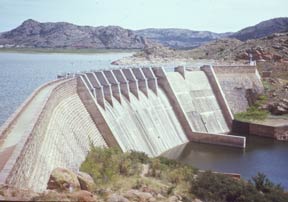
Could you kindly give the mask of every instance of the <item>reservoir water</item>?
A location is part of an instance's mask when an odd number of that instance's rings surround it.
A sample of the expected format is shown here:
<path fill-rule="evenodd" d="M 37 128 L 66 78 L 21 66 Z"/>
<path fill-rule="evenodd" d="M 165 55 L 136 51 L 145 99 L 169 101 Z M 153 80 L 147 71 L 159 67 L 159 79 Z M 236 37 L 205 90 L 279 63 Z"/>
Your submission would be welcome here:
<path fill-rule="evenodd" d="M 118 52 L 119 53 L 80 54 L 56 54 L 24 53 L 0 53 L 0 125 L 2 125 L 6 120 L 28 96 L 39 86 L 49 81 L 56 79 L 57 74 L 67 72 L 87 71 L 93 69 L 103 69 L 111 67 L 110 63 L 115 60 L 133 54 L 129 53 Z"/>
<path fill-rule="evenodd" d="M 122 57 L 131 55 L 133 53 L 116 53 L 82 54 L 34 54 L 12 53 L 0 53 L 0 125 L 2 125 L 5 121 L 17 108 L 33 91 L 34 89 L 48 81 L 55 79 L 57 74 L 64 72 L 74 72 L 94 69 L 111 68 L 111 62 Z M 288 191 L 288 142 L 281 142 L 263 138 L 252 137 L 248 137 L 247 142 L 247 148 L 244 150 L 225 147 L 194 143 L 190 143 L 176 147 L 165 154 L 165 156 L 190 164 L 201 169 L 210 169 L 215 171 L 240 173 L 244 178 L 248 179 L 260 172 L 265 173 L 274 183 L 281 183 Z"/>

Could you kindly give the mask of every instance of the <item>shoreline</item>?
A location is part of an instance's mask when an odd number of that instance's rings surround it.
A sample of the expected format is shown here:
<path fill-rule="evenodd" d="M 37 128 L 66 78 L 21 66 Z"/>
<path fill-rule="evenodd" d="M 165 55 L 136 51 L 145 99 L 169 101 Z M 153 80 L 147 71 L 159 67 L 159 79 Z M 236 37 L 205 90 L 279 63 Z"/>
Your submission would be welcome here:
<path fill-rule="evenodd" d="M 138 52 L 141 50 L 139 49 L 72 49 L 54 48 L 0 48 L 0 53 L 16 53 L 35 54 L 41 54 L 45 53 L 50 54 L 94 54 L 116 53 L 133 53 Z"/>

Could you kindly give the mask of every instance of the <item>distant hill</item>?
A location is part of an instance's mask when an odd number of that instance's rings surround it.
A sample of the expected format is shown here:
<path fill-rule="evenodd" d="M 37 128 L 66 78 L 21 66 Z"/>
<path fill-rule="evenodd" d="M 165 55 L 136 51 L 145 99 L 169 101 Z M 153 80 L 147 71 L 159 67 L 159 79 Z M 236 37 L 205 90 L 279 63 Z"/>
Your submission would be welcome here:
<path fill-rule="evenodd" d="M 282 17 L 284 18 L 276 18 L 265 21 L 253 26 L 245 28 L 229 36 L 232 38 L 235 38 L 241 40 L 241 41 L 245 41 L 251 39 L 255 39 L 264 37 L 270 35 L 274 33 L 279 33 L 288 32 L 288 18 L 286 17 Z"/>
<path fill-rule="evenodd" d="M 134 31 L 117 26 L 101 26 L 97 27 L 87 26 L 79 26 L 69 23 L 64 22 L 50 23 L 41 23 L 30 19 L 25 21 L 18 27 L 12 30 L 0 34 L 0 47 L 19 48 L 80 48 L 84 49 L 88 48 L 95 49 L 142 49 L 146 46 L 161 44 L 168 47 L 178 49 L 191 49 L 213 41 L 229 37 L 244 41 L 251 39 L 256 39 L 270 35 L 274 33 L 288 32 L 288 17 L 284 18 L 277 18 L 265 21 L 262 22 L 254 26 L 248 27 L 235 33 L 215 33 L 207 31 L 196 31 L 185 29 L 177 29 L 173 28 L 169 29 L 155 29 L 153 28 Z"/>
<path fill-rule="evenodd" d="M 147 41 L 143 37 L 135 35 L 134 31 L 115 26 L 100 27 L 80 26 L 64 22 L 50 23 L 41 23 L 30 19 L 25 21 L 18 27 L 10 31 L 2 33 L 0 36 L 0 44 L 2 47 L 35 48 L 85 48 L 108 49 L 141 49 L 146 45 Z"/>
<path fill-rule="evenodd" d="M 220 34 L 207 31 L 194 31 L 187 29 L 177 29 L 173 28 L 169 29 L 159 29 L 149 28 L 151 29 L 147 29 L 139 30 L 135 31 L 136 34 L 142 36 L 155 42 L 160 43 L 163 45 L 178 49 L 185 49 L 194 48 L 199 46 L 205 43 L 221 38 L 228 36 L 232 33 L 224 33 Z"/>

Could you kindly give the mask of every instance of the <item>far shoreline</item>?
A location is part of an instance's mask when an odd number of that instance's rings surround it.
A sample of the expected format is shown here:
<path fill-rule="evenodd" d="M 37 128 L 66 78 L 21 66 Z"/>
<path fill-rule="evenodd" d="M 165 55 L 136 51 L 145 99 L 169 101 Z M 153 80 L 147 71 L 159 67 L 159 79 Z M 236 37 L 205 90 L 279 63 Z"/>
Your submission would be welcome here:
<path fill-rule="evenodd" d="M 41 54 L 45 53 L 50 54 L 96 54 L 115 53 L 133 53 L 141 51 L 141 49 L 89 49 L 85 49 L 61 48 L 0 48 L 0 53 L 18 53 L 37 54 Z"/>

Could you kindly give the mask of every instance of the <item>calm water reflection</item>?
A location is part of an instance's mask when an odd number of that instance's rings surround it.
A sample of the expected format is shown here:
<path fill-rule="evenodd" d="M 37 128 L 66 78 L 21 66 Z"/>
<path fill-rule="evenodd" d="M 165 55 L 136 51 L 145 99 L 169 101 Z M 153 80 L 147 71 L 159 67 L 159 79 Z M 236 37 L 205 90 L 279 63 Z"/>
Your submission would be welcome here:
<path fill-rule="evenodd" d="M 265 138 L 251 136 L 247 138 L 247 146 L 245 149 L 241 149 L 212 145 L 196 143 L 191 142 L 172 149 L 165 153 L 163 156 L 177 160 L 181 162 L 189 164 L 200 169 L 211 170 L 223 172 L 231 172 L 240 173 L 242 177 L 248 179 L 257 174 L 257 172 L 264 172 L 274 183 L 281 183 L 288 191 L 288 142 L 280 142 Z"/>

